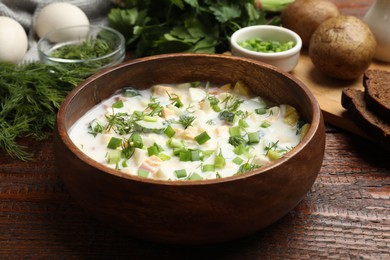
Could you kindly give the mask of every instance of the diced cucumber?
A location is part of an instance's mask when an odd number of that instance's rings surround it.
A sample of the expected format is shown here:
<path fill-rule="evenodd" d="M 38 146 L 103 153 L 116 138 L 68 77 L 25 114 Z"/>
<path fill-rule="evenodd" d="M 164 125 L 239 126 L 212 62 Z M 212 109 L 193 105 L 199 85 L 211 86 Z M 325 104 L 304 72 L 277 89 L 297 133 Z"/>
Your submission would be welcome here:
<path fill-rule="evenodd" d="M 110 164 L 115 164 L 119 163 L 119 162 L 121 158 L 121 151 L 117 150 L 111 150 L 113 151 L 109 151 L 107 155 L 107 163 Z"/>
<path fill-rule="evenodd" d="M 166 128 L 165 124 L 164 126 L 164 121 L 160 120 L 155 121 L 157 122 L 153 122 L 141 120 L 139 121 L 134 122 L 134 130 L 138 132 L 149 133 L 155 133 L 159 134 L 163 133 Z"/>

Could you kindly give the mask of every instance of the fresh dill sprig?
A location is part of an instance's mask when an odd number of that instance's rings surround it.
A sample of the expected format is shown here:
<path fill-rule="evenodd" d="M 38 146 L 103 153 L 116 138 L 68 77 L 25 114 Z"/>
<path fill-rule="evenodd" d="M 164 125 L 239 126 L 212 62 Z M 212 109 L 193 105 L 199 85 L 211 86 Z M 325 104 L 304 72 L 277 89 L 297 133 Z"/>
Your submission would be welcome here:
<path fill-rule="evenodd" d="M 30 136 L 40 141 L 48 136 L 48 130 L 53 129 L 56 117 L 56 113 L 66 95 L 78 84 L 93 73 L 90 69 L 78 66 L 64 68 L 45 64 L 37 62 L 31 62 L 18 65 L 8 63 L 0 62 L 0 149 L 3 149 L 9 156 L 25 161 L 32 159 L 32 152 L 17 143 L 17 139 Z"/>
<path fill-rule="evenodd" d="M 228 93 L 228 94 L 225 99 L 220 103 L 226 105 L 224 106 L 225 110 L 229 111 L 230 112 L 235 112 L 244 101 L 244 100 L 239 97 L 235 95 L 232 95 Z"/>
<path fill-rule="evenodd" d="M 183 129 L 187 129 L 190 125 L 191 126 L 193 122 L 196 118 L 193 116 L 187 115 L 183 114 L 185 115 L 181 115 L 179 119 L 179 123 L 185 128 Z"/>

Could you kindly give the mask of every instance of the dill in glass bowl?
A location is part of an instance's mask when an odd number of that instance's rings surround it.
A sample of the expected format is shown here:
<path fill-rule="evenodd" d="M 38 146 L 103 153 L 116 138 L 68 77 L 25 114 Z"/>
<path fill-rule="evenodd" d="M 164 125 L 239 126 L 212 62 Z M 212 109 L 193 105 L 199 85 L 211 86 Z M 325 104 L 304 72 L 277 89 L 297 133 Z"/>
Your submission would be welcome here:
<path fill-rule="evenodd" d="M 103 26 L 84 25 L 82 26 L 75 26 L 58 29 L 50 32 L 40 39 L 38 43 L 38 52 L 41 62 L 53 65 L 59 65 L 71 69 L 80 66 L 84 69 L 90 70 L 92 73 L 111 66 L 121 63 L 125 57 L 125 40 L 122 34 L 111 28 Z"/>

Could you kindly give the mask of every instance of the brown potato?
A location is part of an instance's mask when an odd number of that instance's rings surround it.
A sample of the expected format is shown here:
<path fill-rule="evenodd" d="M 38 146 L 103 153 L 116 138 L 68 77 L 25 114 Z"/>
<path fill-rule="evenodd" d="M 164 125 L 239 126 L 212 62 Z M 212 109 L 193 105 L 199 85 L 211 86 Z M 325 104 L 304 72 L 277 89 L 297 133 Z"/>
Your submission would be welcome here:
<path fill-rule="evenodd" d="M 309 47 L 309 55 L 316 68 L 325 74 L 332 77 L 349 80 L 359 77 L 370 65 L 375 53 L 376 45 L 376 41 L 374 36 L 367 25 L 359 18 L 352 16 L 339 16 L 330 19 L 321 24 L 313 34 L 311 40 Z"/>
<path fill-rule="evenodd" d="M 337 7 L 334 3 L 327 0 L 296 0 L 296 1 L 288 5 L 283 11 L 281 15 L 281 22 L 282 26 L 289 29 L 294 31 L 301 37 L 302 41 L 304 47 L 309 47 L 310 39 L 313 33 L 318 26 L 325 21 L 330 18 L 335 17 L 340 15 L 339 9 Z"/>

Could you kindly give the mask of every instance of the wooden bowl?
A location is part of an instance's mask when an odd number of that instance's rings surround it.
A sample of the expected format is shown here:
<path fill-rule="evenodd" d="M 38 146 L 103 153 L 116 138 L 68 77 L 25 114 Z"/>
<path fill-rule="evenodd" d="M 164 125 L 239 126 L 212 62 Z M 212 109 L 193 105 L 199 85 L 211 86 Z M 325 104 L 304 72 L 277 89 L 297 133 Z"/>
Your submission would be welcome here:
<path fill-rule="evenodd" d="M 55 153 L 59 173 L 68 190 L 79 203 L 99 218 L 116 228 L 138 238 L 158 242 L 181 244 L 201 244 L 221 242 L 238 238 L 258 231 L 279 219 L 295 207 L 309 190 L 314 182 L 322 164 L 324 154 L 325 140 L 324 124 L 320 109 L 313 95 L 303 84 L 292 76 L 268 65 L 248 59 L 233 56 L 198 54 L 168 54 L 132 60 L 95 74 L 79 85 L 67 96 L 58 113 L 55 135 Z M 95 105 L 112 95 L 116 90 L 130 86 L 142 89 L 157 83 L 179 83 L 195 81 L 209 81 L 215 83 L 229 83 L 241 80 L 253 89 L 253 93 L 279 103 L 286 103 L 294 106 L 305 120 L 311 123 L 311 127 L 302 142 L 281 159 L 261 168 L 245 174 L 222 179 L 193 181 L 161 181 L 126 175 L 102 165 L 89 158 L 74 145 L 67 133 L 74 122 Z"/>

